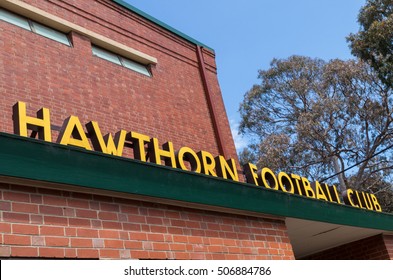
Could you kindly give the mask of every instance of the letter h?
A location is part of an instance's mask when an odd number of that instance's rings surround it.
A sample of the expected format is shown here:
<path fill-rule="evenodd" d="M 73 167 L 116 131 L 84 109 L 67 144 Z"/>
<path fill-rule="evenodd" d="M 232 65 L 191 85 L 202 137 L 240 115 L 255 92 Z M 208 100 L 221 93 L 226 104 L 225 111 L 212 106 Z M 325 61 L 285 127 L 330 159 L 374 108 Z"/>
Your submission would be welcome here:
<path fill-rule="evenodd" d="M 37 113 L 37 118 L 28 116 L 26 114 L 26 103 L 18 101 L 13 107 L 14 133 L 24 137 L 28 137 L 28 129 L 32 130 L 31 136 L 33 139 L 38 132 L 38 138 L 45 141 L 51 142 L 51 133 L 50 114 L 49 109 L 45 108 L 40 109 Z"/>

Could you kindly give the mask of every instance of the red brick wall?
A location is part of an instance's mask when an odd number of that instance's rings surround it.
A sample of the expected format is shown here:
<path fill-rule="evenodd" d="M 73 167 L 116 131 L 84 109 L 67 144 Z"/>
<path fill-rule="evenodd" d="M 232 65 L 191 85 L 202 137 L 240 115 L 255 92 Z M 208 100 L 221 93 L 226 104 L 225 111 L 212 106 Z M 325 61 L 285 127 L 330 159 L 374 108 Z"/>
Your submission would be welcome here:
<path fill-rule="evenodd" d="M 391 261 L 392 259 L 393 261 L 393 235 L 383 235 L 384 241 L 388 255 Z"/>
<path fill-rule="evenodd" d="M 159 63 L 152 69 L 153 78 L 147 77 L 93 56 L 89 39 L 76 33 L 69 34 L 73 44 L 71 48 L 4 22 L 0 21 L 0 131 L 13 133 L 12 106 L 18 101 L 26 102 L 28 115 L 33 116 L 38 109 L 45 107 L 51 109 L 51 124 L 60 127 L 69 115 L 77 115 L 83 125 L 92 120 L 98 122 L 103 134 L 116 132 L 121 129 L 142 133 L 159 139 L 161 144 L 167 141 L 172 141 L 176 150 L 185 145 L 195 150 L 205 150 L 218 156 L 218 147 L 201 79 L 196 52 L 196 46 L 132 13 L 109 0 L 23 0 L 27 3 L 107 37 L 157 58 Z M 227 259 L 294 259 L 284 221 L 223 214 L 100 196 L 2 184 L 0 190 L 0 242 L 0 257 L 92 258 Z M 207 77 L 214 96 L 225 148 L 233 159 L 237 157 L 217 79 L 214 52 L 203 50 L 204 59 L 207 64 Z M 53 131 L 53 143 L 59 132 Z"/>
<path fill-rule="evenodd" d="M 205 150 L 215 155 L 219 153 L 198 66 L 196 46 L 142 18 L 109 0 L 50 0 L 23 0 L 27 3 L 147 54 L 157 58 L 159 63 L 152 69 L 153 78 L 147 77 L 101 59 L 92 56 L 90 41 L 82 36 L 72 33 L 73 48 L 69 47 L 4 22 L 0 21 L 0 112 L 0 131 L 13 133 L 12 120 L 12 106 L 18 101 L 27 102 L 29 115 L 34 115 L 36 111 L 42 107 L 50 108 L 52 124 L 59 127 L 69 115 L 77 115 L 83 125 L 91 120 L 97 121 L 103 134 L 116 132 L 121 129 L 142 133 L 159 139 L 161 144 L 167 141 L 172 141 L 176 150 L 183 146 L 189 146 L 196 151 Z M 224 142 L 231 158 L 237 158 L 217 79 L 214 53 L 205 49 L 204 56 L 207 66 L 208 79 L 214 95 L 219 117 L 219 123 L 224 135 Z M 55 132 L 52 141 L 56 141 L 57 136 Z"/>
<path fill-rule="evenodd" d="M 309 256 L 303 259 L 326 260 L 389 260 L 389 259 L 393 260 L 393 236 L 383 235 L 377 235 L 357 241 L 340 246 Z"/>
<path fill-rule="evenodd" d="M 59 258 L 142 259 L 294 259 L 294 257 L 284 221 L 279 220 L 256 218 L 169 206 L 110 197 L 4 184 L 0 184 L 0 206 L 1 214 L 0 227 L 0 257 L 34 257 Z"/>

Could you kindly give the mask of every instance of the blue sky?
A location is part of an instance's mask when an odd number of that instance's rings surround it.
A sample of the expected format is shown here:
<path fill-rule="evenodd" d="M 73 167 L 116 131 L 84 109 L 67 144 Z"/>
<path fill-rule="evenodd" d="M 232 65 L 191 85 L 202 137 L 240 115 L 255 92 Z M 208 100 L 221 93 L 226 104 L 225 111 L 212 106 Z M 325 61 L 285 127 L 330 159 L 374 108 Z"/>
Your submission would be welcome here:
<path fill-rule="evenodd" d="M 132 5 L 182 32 L 207 45 L 215 50 L 219 81 L 228 116 L 237 148 L 240 149 L 246 145 L 247 141 L 237 135 L 237 125 L 240 120 L 238 109 L 245 92 L 258 82 L 258 69 L 268 69 L 270 61 L 274 58 L 286 58 L 292 55 L 302 55 L 330 60 L 335 58 L 346 59 L 352 58 L 345 38 L 349 33 L 358 31 L 357 16 L 360 8 L 365 4 L 365 0 L 245 0 L 241 1 L 229 0 L 200 0 L 196 1 L 174 0 L 159 1 L 155 0 L 124 0 Z"/>

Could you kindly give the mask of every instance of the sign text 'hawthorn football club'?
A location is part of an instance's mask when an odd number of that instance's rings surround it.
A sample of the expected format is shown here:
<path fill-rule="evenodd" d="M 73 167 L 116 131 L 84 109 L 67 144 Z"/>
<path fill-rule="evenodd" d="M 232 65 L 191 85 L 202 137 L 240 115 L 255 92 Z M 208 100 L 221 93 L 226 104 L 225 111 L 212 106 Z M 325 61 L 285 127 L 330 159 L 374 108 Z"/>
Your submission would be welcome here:
<path fill-rule="evenodd" d="M 88 150 L 92 150 L 115 156 L 123 156 L 124 149 L 132 149 L 133 158 L 137 160 L 159 164 L 216 177 L 239 181 L 239 176 L 234 159 L 225 159 L 221 154 L 215 157 L 207 151 L 196 151 L 186 146 L 175 151 L 172 141 L 160 145 L 159 140 L 137 132 L 124 130 L 118 131 L 114 137 L 110 134 L 103 136 L 97 122 L 91 121 L 85 125 L 87 133 L 77 116 L 69 116 L 64 122 L 57 140 L 59 144 L 79 147 Z M 317 181 L 311 183 L 307 178 L 294 174 L 288 174 L 284 172 L 275 173 L 266 167 L 259 170 L 254 164 L 249 163 L 244 166 L 244 170 L 247 183 L 282 192 L 300 195 L 312 199 L 316 199 L 381 212 L 381 207 L 375 195 L 350 189 L 340 196 L 335 185 L 321 184 Z M 32 131 L 31 136 L 52 143 L 52 135 L 50 117 L 50 109 L 42 108 L 38 111 L 36 117 L 28 116 L 26 112 L 26 103 L 18 102 L 13 106 L 14 133 L 28 138 L 28 130 Z M 125 145 L 129 142 L 133 145 Z"/>

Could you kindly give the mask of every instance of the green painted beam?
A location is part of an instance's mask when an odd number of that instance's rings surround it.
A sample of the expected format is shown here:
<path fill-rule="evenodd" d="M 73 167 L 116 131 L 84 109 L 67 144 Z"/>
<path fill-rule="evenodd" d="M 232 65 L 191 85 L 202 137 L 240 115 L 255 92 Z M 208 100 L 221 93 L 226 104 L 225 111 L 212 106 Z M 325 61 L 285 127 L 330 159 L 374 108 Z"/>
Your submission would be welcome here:
<path fill-rule="evenodd" d="M 0 176 L 12 177 L 105 190 L 144 196 L 220 207 L 264 214 L 303 219 L 368 228 L 393 231 L 393 215 L 360 209 L 344 205 L 340 205 L 280 192 L 250 185 L 212 177 L 121 157 L 111 156 L 98 152 L 93 152 L 80 149 L 4 133 L 0 133 Z"/>
<path fill-rule="evenodd" d="M 187 35 L 180 31 L 170 26 L 165 23 L 146 13 L 137 8 L 130 4 L 122 0 L 112 0 L 112 1 L 125 8 L 137 14 L 161 27 L 182 38 L 189 42 L 190 42 L 198 46 L 201 46 L 208 49 L 213 52 L 214 52 L 214 50 L 208 46 Z"/>

